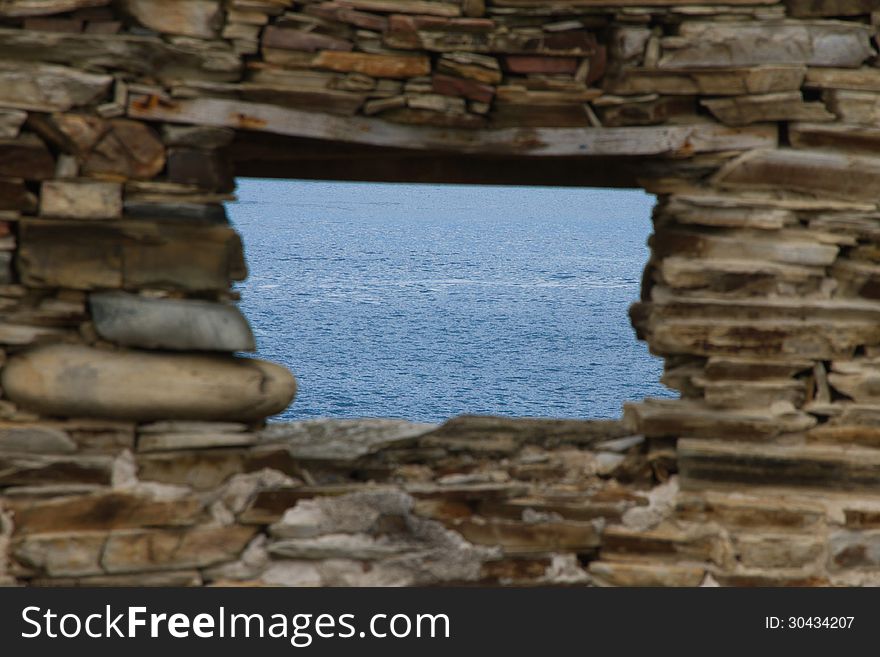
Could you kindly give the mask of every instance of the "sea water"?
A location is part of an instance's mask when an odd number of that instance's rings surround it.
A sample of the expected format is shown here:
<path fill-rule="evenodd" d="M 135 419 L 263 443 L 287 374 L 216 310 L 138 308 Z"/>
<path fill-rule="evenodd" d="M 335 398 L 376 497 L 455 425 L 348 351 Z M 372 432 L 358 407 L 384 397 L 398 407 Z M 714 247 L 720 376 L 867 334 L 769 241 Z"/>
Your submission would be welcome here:
<path fill-rule="evenodd" d="M 256 334 L 259 357 L 284 364 L 298 376 L 299 394 L 282 419 L 322 417 L 396 417 L 419 421 L 439 421 L 463 413 L 590 418 L 620 416 L 622 401 L 672 394 L 659 383 L 662 365 L 636 337 L 627 317 L 628 306 L 638 298 L 654 198 L 640 191 L 592 189 L 353 183 L 240 179 L 237 202 L 228 204 L 229 216 L 243 237 L 250 275 L 239 287 L 242 307 Z"/>

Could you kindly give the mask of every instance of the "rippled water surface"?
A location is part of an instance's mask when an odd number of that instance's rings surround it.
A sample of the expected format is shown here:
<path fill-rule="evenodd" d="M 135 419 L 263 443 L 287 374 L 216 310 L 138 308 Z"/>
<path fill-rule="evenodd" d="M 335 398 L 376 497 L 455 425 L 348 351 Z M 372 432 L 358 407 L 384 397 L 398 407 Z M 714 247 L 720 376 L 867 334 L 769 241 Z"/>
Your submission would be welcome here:
<path fill-rule="evenodd" d="M 243 309 L 253 325 L 261 357 L 285 364 L 297 375 L 301 393 L 283 418 L 384 416 L 433 421 L 464 413 L 486 413 L 516 416 L 611 417 L 619 415 L 622 401 L 670 394 L 658 382 L 662 366 L 635 337 L 626 310 L 638 296 L 653 198 L 641 192 L 585 189 L 372 184 L 239 180 L 239 201 L 227 206 L 232 220 L 243 236 L 251 273 L 241 287 Z"/>

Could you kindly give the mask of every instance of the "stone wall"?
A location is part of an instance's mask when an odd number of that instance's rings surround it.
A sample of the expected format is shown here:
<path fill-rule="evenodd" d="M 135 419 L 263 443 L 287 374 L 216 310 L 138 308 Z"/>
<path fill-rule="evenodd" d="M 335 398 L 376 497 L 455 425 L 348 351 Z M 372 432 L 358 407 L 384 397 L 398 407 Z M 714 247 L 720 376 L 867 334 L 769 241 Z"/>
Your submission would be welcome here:
<path fill-rule="evenodd" d="M 880 10 L 875 0 L 728 0 L 718 6 L 690 0 L 323 0 L 0 0 L 0 582 L 33 584 L 510 584 L 859 584 L 880 582 L 880 90 L 877 34 Z M 293 377 L 278 365 L 236 356 L 255 347 L 230 285 L 247 275 L 241 245 L 221 205 L 232 198 L 236 170 L 269 175 L 334 175 L 371 178 L 499 180 L 636 184 L 659 196 L 641 298 L 630 313 L 637 333 L 666 363 L 664 380 L 682 399 L 631 404 L 620 422 L 462 418 L 437 427 L 390 421 L 325 421 L 265 426 L 265 418 L 285 408 L 296 392 Z"/>

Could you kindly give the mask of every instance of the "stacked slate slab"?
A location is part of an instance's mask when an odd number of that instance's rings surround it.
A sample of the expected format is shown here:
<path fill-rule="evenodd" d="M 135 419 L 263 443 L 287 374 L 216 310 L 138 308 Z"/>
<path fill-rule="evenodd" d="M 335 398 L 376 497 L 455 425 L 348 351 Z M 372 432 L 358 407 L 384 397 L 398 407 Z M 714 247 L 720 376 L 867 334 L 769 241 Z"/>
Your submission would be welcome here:
<path fill-rule="evenodd" d="M 436 583 L 635 585 L 851 585 L 880 583 L 880 10 L 874 0 L 198 0 L 0 0 L 0 583 L 35 585 L 387 585 Z M 587 182 L 620 165 L 658 199 L 641 296 L 630 312 L 635 331 L 665 363 L 663 382 L 681 397 L 628 404 L 620 422 L 459 418 L 439 427 L 384 420 L 319 421 L 267 426 L 265 420 L 289 406 L 297 385 L 285 368 L 244 356 L 256 346 L 232 285 L 247 275 L 242 246 L 222 207 L 232 196 L 239 140 L 261 134 L 279 142 L 270 162 L 307 155 L 312 164 L 339 154 L 385 172 L 376 154 L 481 164 L 488 182 L 510 157 L 527 164 L 526 171 L 576 171 Z"/>

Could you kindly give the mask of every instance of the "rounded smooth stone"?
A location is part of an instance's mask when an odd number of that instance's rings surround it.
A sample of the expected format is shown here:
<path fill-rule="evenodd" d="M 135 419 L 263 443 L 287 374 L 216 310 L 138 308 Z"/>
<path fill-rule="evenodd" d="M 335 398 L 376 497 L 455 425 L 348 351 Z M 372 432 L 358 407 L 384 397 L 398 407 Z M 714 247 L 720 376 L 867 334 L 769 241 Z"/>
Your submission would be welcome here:
<path fill-rule="evenodd" d="M 0 379 L 5 395 L 16 404 L 46 416 L 75 417 L 95 417 L 144 421 L 161 419 L 170 420 L 253 421 L 281 412 L 290 404 L 296 393 L 296 382 L 292 374 L 279 365 L 263 361 L 225 356 L 105 350 L 79 345 L 56 344 L 40 347 L 11 357 L 3 369 Z"/>
<path fill-rule="evenodd" d="M 250 326 L 237 307 L 229 304 L 194 299 L 153 299 L 123 292 L 97 292 L 90 295 L 90 306 L 96 331 L 104 339 L 124 346 L 157 349 L 234 352 L 255 350 L 255 341 Z"/>

